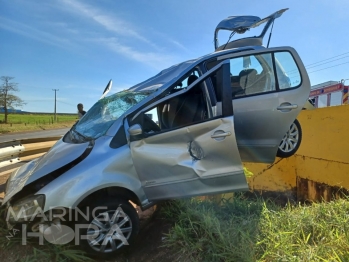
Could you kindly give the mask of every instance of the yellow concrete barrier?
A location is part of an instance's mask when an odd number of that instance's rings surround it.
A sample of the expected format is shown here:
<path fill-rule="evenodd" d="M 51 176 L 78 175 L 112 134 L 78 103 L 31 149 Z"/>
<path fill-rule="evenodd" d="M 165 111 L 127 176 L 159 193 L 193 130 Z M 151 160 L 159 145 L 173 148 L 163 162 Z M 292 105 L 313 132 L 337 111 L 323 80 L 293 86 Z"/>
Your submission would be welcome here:
<path fill-rule="evenodd" d="M 298 117 L 303 133 L 303 138 L 301 146 L 295 155 L 286 159 L 278 159 L 271 165 L 262 164 L 244 163 L 247 168 L 255 174 L 248 179 L 250 190 L 255 191 L 292 192 L 296 193 L 299 200 L 319 200 L 323 198 L 326 200 L 330 199 L 332 195 L 338 195 L 340 190 L 349 191 L 349 105 L 340 106 L 321 108 L 309 111 L 304 109 Z"/>

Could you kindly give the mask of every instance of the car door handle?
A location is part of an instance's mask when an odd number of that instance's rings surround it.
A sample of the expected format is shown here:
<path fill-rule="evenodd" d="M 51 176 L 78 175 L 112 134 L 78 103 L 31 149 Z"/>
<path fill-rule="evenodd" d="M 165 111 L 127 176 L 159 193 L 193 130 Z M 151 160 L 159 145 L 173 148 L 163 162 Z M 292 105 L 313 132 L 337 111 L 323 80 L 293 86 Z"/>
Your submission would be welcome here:
<path fill-rule="evenodd" d="M 281 105 L 277 107 L 277 110 L 288 110 L 297 109 L 298 107 L 298 105 L 296 104 L 291 104 L 289 105 Z"/>
<path fill-rule="evenodd" d="M 223 132 L 225 133 L 220 133 L 211 135 L 211 138 L 219 138 L 229 136 L 231 135 L 231 132 Z"/>

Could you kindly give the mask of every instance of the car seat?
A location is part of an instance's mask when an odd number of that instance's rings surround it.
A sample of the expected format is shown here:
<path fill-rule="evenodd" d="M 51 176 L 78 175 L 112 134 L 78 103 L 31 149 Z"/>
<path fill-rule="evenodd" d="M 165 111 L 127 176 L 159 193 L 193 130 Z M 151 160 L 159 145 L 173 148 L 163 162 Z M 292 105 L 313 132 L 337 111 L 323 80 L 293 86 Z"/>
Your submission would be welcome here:
<path fill-rule="evenodd" d="M 240 86 L 240 81 L 239 76 L 230 76 L 231 85 L 232 91 L 232 96 L 235 97 L 241 95 L 245 94 L 244 93 L 244 89 Z"/>
<path fill-rule="evenodd" d="M 202 90 L 202 83 L 196 86 L 195 86 L 183 94 L 178 96 L 171 99 L 164 105 L 162 115 L 164 116 L 163 118 L 164 126 L 167 128 L 173 128 L 190 124 L 201 120 L 205 118 L 206 114 L 205 106 L 204 101 Z M 188 86 L 192 84 L 198 77 L 195 75 L 190 75 L 187 81 Z"/>
<path fill-rule="evenodd" d="M 252 86 L 256 81 L 257 71 L 254 69 L 243 69 L 239 74 L 239 76 L 240 86 L 247 91 L 246 89 Z"/>

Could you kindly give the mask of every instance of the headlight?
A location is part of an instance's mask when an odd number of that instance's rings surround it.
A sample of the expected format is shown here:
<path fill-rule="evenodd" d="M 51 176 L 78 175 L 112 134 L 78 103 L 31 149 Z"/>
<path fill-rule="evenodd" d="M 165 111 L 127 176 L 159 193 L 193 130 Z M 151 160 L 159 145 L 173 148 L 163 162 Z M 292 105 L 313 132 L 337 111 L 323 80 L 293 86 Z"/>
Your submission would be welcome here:
<path fill-rule="evenodd" d="M 18 201 L 8 207 L 6 219 L 7 221 L 12 223 L 16 222 L 31 221 L 39 214 L 42 214 L 45 201 L 45 196 L 43 195 L 35 195 L 28 197 Z"/>

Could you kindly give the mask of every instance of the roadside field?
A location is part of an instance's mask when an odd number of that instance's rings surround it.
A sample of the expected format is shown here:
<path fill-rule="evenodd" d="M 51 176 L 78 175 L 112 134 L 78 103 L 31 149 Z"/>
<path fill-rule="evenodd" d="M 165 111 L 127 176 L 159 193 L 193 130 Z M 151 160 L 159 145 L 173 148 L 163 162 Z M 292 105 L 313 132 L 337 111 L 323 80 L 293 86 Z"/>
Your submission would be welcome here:
<path fill-rule="evenodd" d="M 57 118 L 55 122 L 53 114 L 8 114 L 8 124 L 3 123 L 4 118 L 4 114 L 0 114 L 0 134 L 6 133 L 19 132 L 41 130 L 54 129 L 70 127 L 75 123 L 78 119 L 77 115 L 73 114 L 74 115 L 64 114 L 57 114 Z"/>
<path fill-rule="evenodd" d="M 17 124 L 46 124 L 54 122 L 64 122 L 75 121 L 78 119 L 77 114 L 72 114 L 74 115 L 68 114 L 57 114 L 57 121 L 54 121 L 54 115 L 52 114 L 9 114 L 8 117 L 8 123 Z M 3 122 L 4 116 L 5 115 L 0 113 L 0 122 Z"/>

